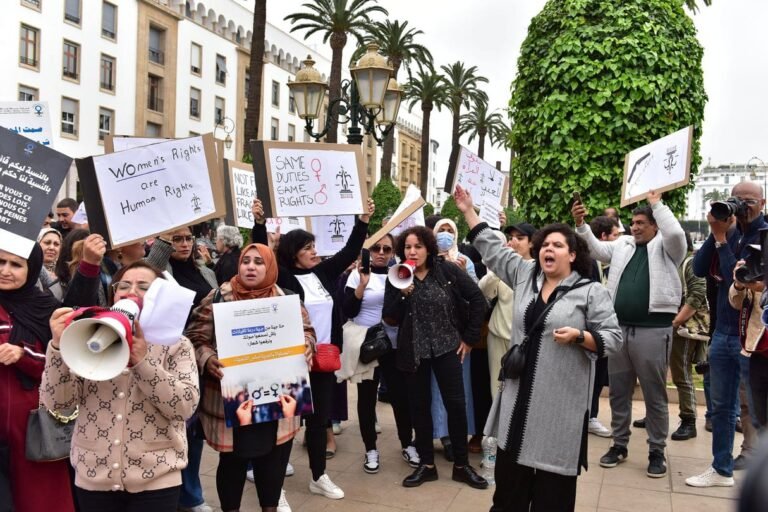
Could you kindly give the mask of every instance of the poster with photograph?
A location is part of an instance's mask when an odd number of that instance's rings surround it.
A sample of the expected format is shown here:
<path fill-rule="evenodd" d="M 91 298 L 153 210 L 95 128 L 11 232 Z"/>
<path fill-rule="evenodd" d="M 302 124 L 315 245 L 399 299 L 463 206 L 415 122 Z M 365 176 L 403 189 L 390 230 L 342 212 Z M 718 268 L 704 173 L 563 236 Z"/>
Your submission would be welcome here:
<path fill-rule="evenodd" d="M 0 126 L 4 127 L 16 133 L 45 146 L 51 146 L 53 142 L 53 138 L 51 128 L 49 107 L 47 102 L 33 101 L 12 101 L 10 102 L 0 102 Z"/>
<path fill-rule="evenodd" d="M 506 205 L 508 200 L 508 191 L 509 183 L 506 175 L 463 146 L 459 146 L 455 166 L 447 176 L 445 191 L 452 195 L 456 185 L 460 185 L 471 194 L 474 203 L 478 208 L 486 199 L 490 199 L 502 205 Z"/>
<path fill-rule="evenodd" d="M 690 170 L 691 148 L 693 136 L 693 127 L 689 126 L 629 152 L 625 157 L 621 202 L 622 207 L 644 200 L 650 190 L 662 192 L 688 185 L 690 177 Z"/>
<path fill-rule="evenodd" d="M 268 298 L 215 303 L 213 309 L 218 357 L 224 367 L 221 385 L 227 428 L 239 423 L 236 414 L 239 406 L 248 399 L 253 399 L 252 419 L 254 423 L 279 420 L 284 417 L 280 399 L 280 395 L 291 395 L 296 401 L 296 415 L 312 414 L 313 409 L 308 367 L 306 363 L 303 325 L 299 295 L 289 295 Z"/>
<path fill-rule="evenodd" d="M 344 247 L 348 239 L 355 224 L 355 215 L 332 215 L 330 216 L 311 217 L 311 231 L 315 237 L 315 247 L 318 255 L 322 257 L 327 256 L 331 256 L 335 254 Z"/>

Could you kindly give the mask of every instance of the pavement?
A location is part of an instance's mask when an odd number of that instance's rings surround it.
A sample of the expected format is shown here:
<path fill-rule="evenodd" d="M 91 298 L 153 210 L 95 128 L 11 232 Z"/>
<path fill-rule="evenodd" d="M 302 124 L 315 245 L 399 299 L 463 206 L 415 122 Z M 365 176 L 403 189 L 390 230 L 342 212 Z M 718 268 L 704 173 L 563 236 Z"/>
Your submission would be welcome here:
<path fill-rule="evenodd" d="M 443 458 L 440 443 L 436 441 L 436 462 L 440 479 L 409 490 L 401 486 L 401 482 L 412 470 L 401 458 L 391 406 L 378 402 L 377 413 L 382 430 L 377 443 L 380 454 L 380 471 L 376 474 L 366 474 L 362 468 L 364 451 L 356 416 L 356 386 L 349 386 L 349 421 L 342 422 L 343 432 L 336 437 L 337 449 L 336 456 L 328 461 L 327 472 L 333 481 L 343 489 L 346 495 L 343 500 L 332 500 L 309 493 L 308 484 L 311 476 L 306 451 L 302 446 L 303 430 L 295 438 L 291 458 L 296 474 L 285 479 L 284 487 L 293 512 L 345 511 L 388 512 L 416 511 L 445 512 L 488 511 L 492 502 L 493 486 L 487 490 L 477 490 L 451 480 L 451 464 Z M 599 467 L 599 459 L 610 447 L 610 439 L 589 436 L 588 459 L 589 469 L 578 478 L 576 511 L 675 512 L 730 512 L 736 509 L 739 485 L 745 472 L 735 472 L 736 487 L 699 489 L 685 486 L 685 478 L 705 471 L 711 463 L 711 433 L 704 431 L 704 408 L 699 406 L 698 437 L 687 441 L 668 441 L 667 452 L 668 473 L 665 478 L 653 479 L 646 476 L 648 450 L 644 429 L 634 429 L 628 448 L 628 460 L 612 470 Z M 218 455 L 206 445 L 201 466 L 201 478 L 207 503 L 220 512 L 215 480 Z M 260 511 L 254 484 L 247 482 L 240 511 Z M 599 418 L 605 426 L 610 426 L 610 410 L 607 398 L 601 398 Z M 670 403 L 670 434 L 677 426 L 677 404 Z M 633 419 L 644 417 L 644 402 L 635 400 L 633 404 Z M 738 455 L 743 436 L 737 433 L 733 455 Z M 470 454 L 472 464 L 479 472 L 480 454 Z"/>

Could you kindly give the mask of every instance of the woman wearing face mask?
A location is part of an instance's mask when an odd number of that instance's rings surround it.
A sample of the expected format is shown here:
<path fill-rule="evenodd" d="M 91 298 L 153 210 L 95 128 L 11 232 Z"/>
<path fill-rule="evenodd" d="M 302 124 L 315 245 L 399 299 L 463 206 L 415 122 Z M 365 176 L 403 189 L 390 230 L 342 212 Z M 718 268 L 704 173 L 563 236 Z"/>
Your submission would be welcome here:
<path fill-rule="evenodd" d="M 240 256 L 237 274 L 208 295 L 194 312 L 186 333 L 195 346 L 199 365 L 202 369 L 203 399 L 200 409 L 201 422 L 209 444 L 220 454 L 216 477 L 216 484 L 222 510 L 227 512 L 240 510 L 248 463 L 252 464 L 259 501 L 264 512 L 290 509 L 282 489 L 283 481 L 292 446 L 291 442 L 278 443 L 278 422 L 267 422 L 232 428 L 226 427 L 221 385 L 223 375 L 218 357 L 214 323 L 213 304 L 217 302 L 225 302 L 282 296 L 287 293 L 277 286 L 278 268 L 274 254 L 267 246 L 260 244 L 250 244 L 243 249 Z M 306 310 L 302 305 L 302 316 L 304 323 L 305 355 L 310 366 L 315 340 L 315 333 Z"/>
<path fill-rule="evenodd" d="M 454 221 L 450 219 L 445 218 L 439 220 L 435 225 L 434 229 L 439 255 L 446 260 L 458 264 L 461 268 L 465 269 L 469 276 L 477 283 L 477 279 L 474 264 L 471 259 L 459 252 L 458 245 L 458 230 Z"/>

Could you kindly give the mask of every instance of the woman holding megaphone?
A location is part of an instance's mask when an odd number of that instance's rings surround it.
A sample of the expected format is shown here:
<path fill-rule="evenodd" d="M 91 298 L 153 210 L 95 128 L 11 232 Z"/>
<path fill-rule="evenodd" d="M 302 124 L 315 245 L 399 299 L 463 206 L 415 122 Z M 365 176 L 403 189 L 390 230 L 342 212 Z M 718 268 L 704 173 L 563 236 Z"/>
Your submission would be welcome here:
<path fill-rule="evenodd" d="M 76 471 L 75 485 L 79 507 L 82 512 L 143 510 L 141 511 L 176 511 L 180 492 L 181 471 L 187 464 L 187 450 L 185 420 L 193 414 L 200 397 L 195 357 L 191 343 L 184 337 L 171 346 L 148 343 L 143 334 L 140 321 L 134 321 L 129 364 L 119 375 L 108 380 L 97 381 L 85 379 L 73 373 L 62 358 L 59 345 L 64 331 L 72 319 L 72 309 L 62 307 L 53 313 L 50 323 L 52 338 L 46 353 L 46 363 L 41 386 L 41 399 L 44 406 L 53 411 L 69 410 L 77 405 L 80 409 L 73 435 L 70 460 Z M 162 278 L 161 272 L 142 260 L 120 269 L 113 277 L 114 303 L 126 298 L 140 304 L 154 279 Z"/>

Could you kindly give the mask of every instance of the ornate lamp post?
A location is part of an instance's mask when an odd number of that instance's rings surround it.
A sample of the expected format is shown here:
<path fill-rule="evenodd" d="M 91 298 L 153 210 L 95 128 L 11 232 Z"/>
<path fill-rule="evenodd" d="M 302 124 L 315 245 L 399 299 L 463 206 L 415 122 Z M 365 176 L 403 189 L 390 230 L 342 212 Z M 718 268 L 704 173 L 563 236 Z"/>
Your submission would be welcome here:
<path fill-rule="evenodd" d="M 289 81 L 288 86 L 292 92 L 299 117 L 305 120 L 305 129 L 317 142 L 326 135 L 330 119 L 334 116 L 337 122 L 343 124 L 350 123 L 347 135 L 348 144 L 361 144 L 363 140 L 363 133 L 372 135 L 380 146 L 395 126 L 402 95 L 402 90 L 392 76 L 392 68 L 384 57 L 378 53 L 378 45 L 369 44 L 365 55 L 350 70 L 353 80 L 342 80 L 341 97 L 331 99 L 326 114 L 325 129 L 318 133 L 313 131 L 314 120 L 320 118 L 320 113 L 327 88 L 327 83 L 323 81 L 320 74 L 313 66 L 315 62 L 308 56 L 307 60 L 303 61 L 304 67 L 297 72 L 295 81 Z"/>
<path fill-rule="evenodd" d="M 234 121 L 230 118 L 225 116 L 218 121 L 214 129 L 214 139 L 216 135 L 216 131 L 220 128 L 225 131 L 224 145 L 226 149 L 231 149 L 233 142 L 231 134 L 234 131 L 235 125 Z"/>

